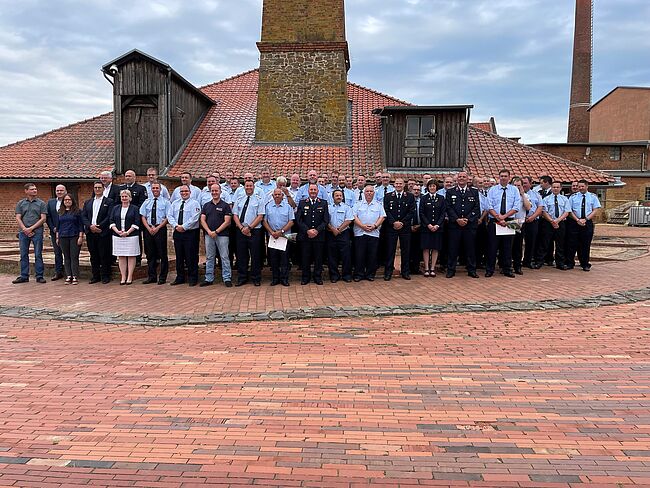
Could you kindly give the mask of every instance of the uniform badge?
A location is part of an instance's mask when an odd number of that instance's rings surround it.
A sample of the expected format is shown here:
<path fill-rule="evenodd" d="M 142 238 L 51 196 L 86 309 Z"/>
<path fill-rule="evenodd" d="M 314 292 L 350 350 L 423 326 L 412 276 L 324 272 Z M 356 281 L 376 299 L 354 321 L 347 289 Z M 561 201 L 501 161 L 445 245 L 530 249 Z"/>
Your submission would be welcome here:
<path fill-rule="evenodd" d="M 310 208 L 307 204 L 304 208 L 306 210 L 308 210 Z"/>

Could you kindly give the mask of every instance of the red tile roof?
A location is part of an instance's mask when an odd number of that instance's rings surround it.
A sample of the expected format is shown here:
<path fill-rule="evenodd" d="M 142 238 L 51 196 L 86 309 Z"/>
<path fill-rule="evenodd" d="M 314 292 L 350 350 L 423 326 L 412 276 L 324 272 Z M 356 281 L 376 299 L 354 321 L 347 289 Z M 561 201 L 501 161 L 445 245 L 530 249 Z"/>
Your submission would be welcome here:
<path fill-rule="evenodd" d="M 488 132 L 493 132 L 492 126 L 490 122 L 473 122 L 469 124 L 472 126 Z"/>
<path fill-rule="evenodd" d="M 256 144 L 254 140 L 258 81 L 258 70 L 251 71 L 201 88 L 204 93 L 216 101 L 181 154 L 168 171 L 166 176 L 177 177 L 185 170 L 200 178 L 216 170 L 223 172 L 231 168 L 238 176 L 249 170 L 255 171 L 267 164 L 273 173 L 289 175 L 297 171 L 304 179 L 308 170 L 312 168 L 320 172 L 338 170 L 343 173 L 373 175 L 383 168 L 382 156 L 380 119 L 372 114 L 373 109 L 386 106 L 409 105 L 408 103 L 352 83 L 348 83 L 348 95 L 352 102 L 352 144 L 348 146 Z M 0 178 L 94 178 L 103 170 L 112 168 L 113 158 L 113 117 L 110 113 L 0 148 Z M 510 168 L 515 173 L 536 177 L 547 174 L 566 182 L 582 178 L 594 183 L 606 183 L 614 180 L 609 175 L 517 143 L 484 130 L 472 124 L 469 129 L 469 154 L 467 168 L 472 174 L 494 177 L 502 167 Z"/>
<path fill-rule="evenodd" d="M 113 169 L 114 159 L 114 129 L 112 112 L 64 127 L 15 143 L 0 148 L 0 178 L 26 179 L 79 178 L 95 178 L 101 171 Z"/>

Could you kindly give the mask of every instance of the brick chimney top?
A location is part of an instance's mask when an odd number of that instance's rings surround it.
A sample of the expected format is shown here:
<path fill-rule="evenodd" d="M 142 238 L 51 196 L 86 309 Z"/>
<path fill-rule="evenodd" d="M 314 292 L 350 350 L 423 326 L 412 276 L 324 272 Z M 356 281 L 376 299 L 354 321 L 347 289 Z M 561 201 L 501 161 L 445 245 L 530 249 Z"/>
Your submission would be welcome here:
<path fill-rule="evenodd" d="M 593 0 L 576 0 L 575 23 L 571 93 L 569 113 L 567 142 L 589 142 L 589 136 L 590 116 L 588 110 L 591 104 L 592 78 L 593 24 Z"/>

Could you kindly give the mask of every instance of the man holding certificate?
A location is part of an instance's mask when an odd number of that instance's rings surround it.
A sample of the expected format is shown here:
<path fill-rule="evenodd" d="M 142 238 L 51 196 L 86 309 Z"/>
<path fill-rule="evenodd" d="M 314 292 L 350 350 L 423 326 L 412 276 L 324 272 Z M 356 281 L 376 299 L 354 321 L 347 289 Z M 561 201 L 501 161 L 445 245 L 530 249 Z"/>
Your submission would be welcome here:
<path fill-rule="evenodd" d="M 289 264 L 286 234 L 291 228 L 294 222 L 294 211 L 285 198 L 281 188 L 275 188 L 272 193 L 272 201 L 268 202 L 266 206 L 263 224 L 269 235 L 268 258 L 272 273 L 271 287 L 280 284 L 284 286 L 289 286 L 288 278 L 289 270 Z"/>
<path fill-rule="evenodd" d="M 515 231 L 507 227 L 521 207 L 521 199 L 520 194 L 516 187 L 510 184 L 510 170 L 502 169 L 499 173 L 499 183 L 490 189 L 487 196 L 489 205 L 488 238 L 488 244 L 486 270 L 485 277 L 493 276 L 496 264 L 498 250 L 503 274 L 511 279 L 515 277 L 512 267 L 512 247 Z"/>

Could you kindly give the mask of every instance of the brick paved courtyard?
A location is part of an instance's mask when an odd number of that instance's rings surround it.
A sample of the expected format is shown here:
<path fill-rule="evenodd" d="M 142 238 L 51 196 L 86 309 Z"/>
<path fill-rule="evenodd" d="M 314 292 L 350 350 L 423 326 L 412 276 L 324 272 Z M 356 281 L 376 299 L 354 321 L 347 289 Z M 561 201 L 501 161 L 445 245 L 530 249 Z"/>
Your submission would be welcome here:
<path fill-rule="evenodd" d="M 339 305 L 421 303 L 528 301 L 556 298 L 582 300 L 580 308 L 495 312 L 378 315 L 224 323 L 204 323 L 181 327 L 153 327 L 66 319 L 66 314 L 97 309 L 132 313 L 155 300 L 118 286 L 70 288 L 60 284 L 8 286 L 9 276 L 0 276 L 0 423 L 0 486 L 125 486 L 166 487 L 258 485 L 267 486 L 567 486 L 650 486 L 650 301 L 638 294 L 634 300 L 602 303 L 589 302 L 594 295 L 650 287 L 649 257 L 628 261 L 595 264 L 591 273 L 543 270 L 510 280 L 498 277 L 488 280 L 415 278 L 409 285 L 399 280 L 356 286 L 293 287 L 283 290 L 246 288 L 244 295 L 212 287 L 202 300 L 185 300 L 188 291 L 166 286 L 157 313 L 204 313 L 224 306 L 237 313 L 294 308 L 302 299 Z M 62 313 L 28 319 L 12 316 L 12 307 L 47 307 Z"/>

